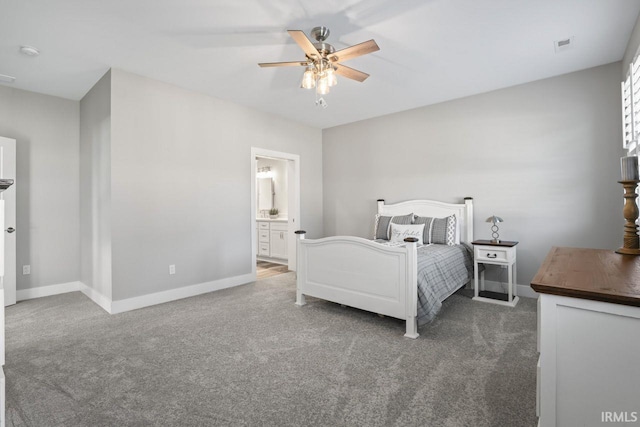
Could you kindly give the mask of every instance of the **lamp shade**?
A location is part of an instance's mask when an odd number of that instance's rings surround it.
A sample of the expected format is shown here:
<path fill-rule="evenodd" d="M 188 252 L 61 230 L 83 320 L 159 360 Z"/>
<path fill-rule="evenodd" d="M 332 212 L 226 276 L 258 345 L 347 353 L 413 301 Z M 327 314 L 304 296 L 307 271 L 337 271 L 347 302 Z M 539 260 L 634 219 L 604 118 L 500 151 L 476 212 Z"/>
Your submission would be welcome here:
<path fill-rule="evenodd" d="M 486 222 L 494 223 L 500 223 L 505 221 L 500 217 L 494 215 L 488 218 L 487 218 Z"/>

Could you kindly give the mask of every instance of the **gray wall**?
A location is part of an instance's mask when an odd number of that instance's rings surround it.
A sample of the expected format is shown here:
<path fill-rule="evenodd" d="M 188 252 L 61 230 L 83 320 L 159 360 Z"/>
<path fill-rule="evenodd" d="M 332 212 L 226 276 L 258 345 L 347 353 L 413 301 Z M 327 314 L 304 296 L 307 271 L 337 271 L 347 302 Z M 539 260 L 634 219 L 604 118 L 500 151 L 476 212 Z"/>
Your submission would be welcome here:
<path fill-rule="evenodd" d="M 252 268 L 251 249 L 251 146 L 301 155 L 301 225 L 313 235 L 322 235 L 322 152 L 321 131 L 280 118 L 154 80 L 112 69 L 111 165 L 113 283 L 113 301 L 204 282 L 250 273 Z M 176 275 L 168 275 L 168 264 L 176 264 Z"/>
<path fill-rule="evenodd" d="M 490 238 L 489 224 L 483 221 L 494 213 L 506 219 L 500 228 L 501 239 L 518 241 L 518 283 L 528 285 L 552 245 L 615 249 L 622 244 L 622 188 L 615 182 L 620 179 L 619 159 L 621 155 L 620 102 L 619 87 L 621 68 L 620 62 L 462 99 L 324 130 L 323 147 L 324 228 L 326 235 L 343 234 L 370 237 L 378 197 L 391 202 L 422 198 L 456 202 L 467 196 L 475 197 L 475 238 Z"/>
<path fill-rule="evenodd" d="M 17 224 L 17 290 L 77 281 L 79 276 L 79 241 L 78 218 L 79 214 L 78 167 L 79 158 L 78 149 L 78 102 L 0 86 L 0 135 L 16 139 L 17 151 Z M 31 264 L 31 275 L 22 275 L 21 265 Z"/>
<path fill-rule="evenodd" d="M 80 240 L 81 244 L 80 281 L 110 300 L 112 294 L 111 277 L 111 233 L 110 210 L 111 197 L 110 192 L 111 177 L 110 160 L 111 136 L 111 72 L 107 72 L 85 96 L 80 103 Z"/>
<path fill-rule="evenodd" d="M 629 40 L 624 56 L 622 60 L 623 81 L 625 77 L 629 67 L 629 64 L 633 61 L 640 46 L 640 15 L 639 15 Z"/>

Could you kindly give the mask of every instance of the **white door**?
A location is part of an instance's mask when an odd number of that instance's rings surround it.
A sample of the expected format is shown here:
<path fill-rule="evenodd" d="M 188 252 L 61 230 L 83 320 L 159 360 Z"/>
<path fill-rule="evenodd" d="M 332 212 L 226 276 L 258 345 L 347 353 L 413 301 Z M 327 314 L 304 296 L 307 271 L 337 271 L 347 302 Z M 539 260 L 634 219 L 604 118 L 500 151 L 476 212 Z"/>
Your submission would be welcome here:
<path fill-rule="evenodd" d="M 2 279 L 4 291 L 4 306 L 16 304 L 16 193 L 16 140 L 3 137 L 0 137 L 0 178 L 5 179 L 14 179 L 14 184 L 6 190 L 0 194 L 0 200 L 5 200 L 4 230 L 0 230 L 4 235 L 4 275 Z"/>

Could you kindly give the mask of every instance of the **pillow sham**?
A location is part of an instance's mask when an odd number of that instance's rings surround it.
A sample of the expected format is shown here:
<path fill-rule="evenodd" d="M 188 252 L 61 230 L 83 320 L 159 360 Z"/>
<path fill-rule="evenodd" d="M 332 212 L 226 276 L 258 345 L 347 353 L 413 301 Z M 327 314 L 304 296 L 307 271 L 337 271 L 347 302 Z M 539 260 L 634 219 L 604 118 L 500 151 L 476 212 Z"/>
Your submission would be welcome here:
<path fill-rule="evenodd" d="M 404 225 L 392 223 L 390 225 L 390 237 L 389 241 L 393 243 L 394 242 L 403 243 L 405 238 L 414 237 L 418 239 L 418 244 L 422 244 L 423 238 L 424 226 L 421 224 L 412 224 Z"/>
<path fill-rule="evenodd" d="M 456 244 L 456 227 L 457 223 L 455 214 L 444 218 L 433 218 L 416 216 L 414 223 L 417 224 L 424 224 L 423 243 L 445 244 L 451 246 Z"/>
<path fill-rule="evenodd" d="M 413 224 L 422 224 L 424 229 L 423 236 L 423 241 L 422 243 L 426 245 L 431 243 L 431 233 L 433 222 L 433 218 L 427 217 L 416 216 Z"/>
<path fill-rule="evenodd" d="M 385 216 L 377 214 L 375 218 L 374 239 L 378 239 L 389 240 L 390 226 L 391 223 L 398 224 L 412 224 L 413 218 L 413 213 L 409 213 L 411 214 L 396 216 Z"/>

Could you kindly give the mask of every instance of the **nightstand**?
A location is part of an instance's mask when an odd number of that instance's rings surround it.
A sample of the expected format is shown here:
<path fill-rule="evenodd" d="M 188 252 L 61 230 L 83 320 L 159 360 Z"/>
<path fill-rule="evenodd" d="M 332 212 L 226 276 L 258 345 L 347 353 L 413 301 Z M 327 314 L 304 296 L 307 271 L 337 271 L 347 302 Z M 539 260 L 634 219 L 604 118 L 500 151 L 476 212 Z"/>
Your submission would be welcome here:
<path fill-rule="evenodd" d="M 516 284 L 516 245 L 519 243 L 515 241 L 502 241 L 495 243 L 489 240 L 477 240 L 472 242 L 474 249 L 474 300 L 515 307 L 519 299 L 514 284 Z M 493 292 L 484 291 L 484 270 L 479 273 L 479 264 L 505 266 L 508 270 L 508 295 Z M 480 275 L 480 287 L 478 279 Z"/>

